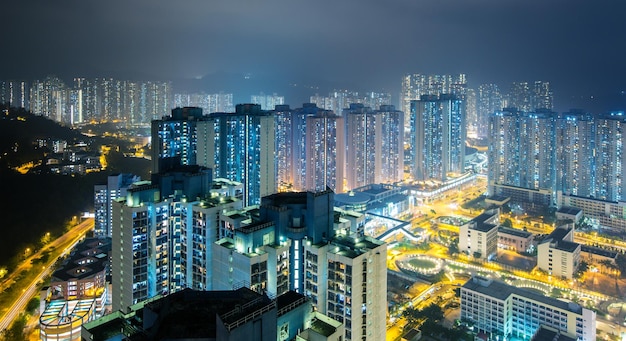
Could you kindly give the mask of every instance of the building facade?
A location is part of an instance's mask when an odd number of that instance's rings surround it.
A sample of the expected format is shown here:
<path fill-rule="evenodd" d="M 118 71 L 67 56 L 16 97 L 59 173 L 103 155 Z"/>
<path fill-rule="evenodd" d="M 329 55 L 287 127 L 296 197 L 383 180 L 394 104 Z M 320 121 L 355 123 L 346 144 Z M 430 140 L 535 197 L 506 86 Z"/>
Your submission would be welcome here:
<path fill-rule="evenodd" d="M 166 116 L 161 119 L 152 121 L 151 133 L 152 139 L 152 173 L 155 174 L 165 170 L 174 166 L 185 165 L 196 165 L 198 160 L 196 159 L 198 138 L 197 131 L 198 122 L 203 120 L 203 116 L 202 109 L 197 107 L 173 108 L 170 116 Z"/>
<path fill-rule="evenodd" d="M 509 339 L 513 337 L 529 341 L 541 326 L 545 326 L 556 329 L 569 336 L 582 341 L 589 341 L 596 340 L 596 313 L 593 311 L 571 302 L 566 302 L 480 276 L 473 276 L 466 284 L 461 287 L 461 320 L 473 325 L 475 331 L 485 333 L 495 339 Z"/>
<path fill-rule="evenodd" d="M 344 324 L 345 328 L 345 340 L 385 340 L 386 302 L 387 283 L 386 278 L 387 272 L 386 263 L 387 247 L 385 243 L 369 237 L 343 236 L 338 235 L 327 242 L 321 243 L 314 243 L 307 241 L 304 246 L 305 262 L 305 293 L 321 313 Z"/>
<path fill-rule="evenodd" d="M 156 175 L 152 182 L 146 181 L 136 183 L 128 189 L 126 197 L 113 202 L 112 227 L 112 301 L 113 310 L 123 310 L 132 305 L 159 294 L 166 294 L 186 288 L 211 289 L 212 266 L 213 262 L 211 248 L 214 242 L 221 238 L 218 219 L 223 212 L 239 209 L 243 206 L 239 199 L 211 191 L 212 184 L 209 170 L 196 166 L 189 166 Z"/>
<path fill-rule="evenodd" d="M 459 252 L 462 252 L 472 257 L 480 259 L 489 260 L 496 256 L 497 252 L 498 236 L 498 229 L 500 216 L 498 210 L 492 210 L 484 213 L 473 219 L 469 222 L 460 226 L 459 231 L 459 243 L 458 241 Z"/>
<path fill-rule="evenodd" d="M 243 184 L 243 198 L 244 206 L 259 204 L 262 197 L 276 192 L 275 159 L 275 124 L 272 112 L 261 110 L 260 105 L 252 104 L 238 104 L 234 113 L 210 113 L 207 118 L 197 125 L 198 143 L 197 147 L 198 159 L 197 164 L 201 166 L 211 168 L 216 177 L 223 178 Z"/>
<path fill-rule="evenodd" d="M 305 182 L 306 190 L 313 191 L 323 191 L 329 188 L 338 193 L 344 192 L 345 150 L 345 136 L 344 117 L 340 116 L 328 111 L 319 111 L 315 114 L 306 116 L 305 149 L 306 161 Z"/>
<path fill-rule="evenodd" d="M 580 263 L 581 251 L 581 245 L 573 241 L 574 230 L 573 223 L 567 225 L 558 227 L 537 245 L 537 264 L 538 268 L 546 272 L 550 275 L 571 280 L 574 276 Z"/>
<path fill-rule="evenodd" d="M 126 196 L 126 191 L 132 184 L 141 180 L 140 177 L 132 174 L 125 173 L 112 175 L 107 178 L 107 185 L 94 185 L 94 207 L 95 215 L 94 236 L 99 237 L 111 237 L 111 230 L 112 224 L 111 220 L 112 210 L 112 202 L 118 198 Z"/>
<path fill-rule="evenodd" d="M 381 106 L 379 110 L 373 110 L 360 104 L 351 104 L 349 109 L 344 109 L 343 114 L 346 124 L 346 167 L 346 181 L 348 190 L 372 184 L 397 182 L 402 180 L 403 176 L 404 157 L 403 134 L 403 113 L 396 110 L 394 106 Z"/>
<path fill-rule="evenodd" d="M 466 130 L 464 101 L 452 95 L 442 95 L 438 96 L 423 96 L 417 101 L 411 101 L 410 110 L 410 128 L 409 153 L 410 171 L 413 179 L 419 181 L 430 181 L 445 182 L 451 173 L 460 174 L 464 172 L 465 158 L 465 148 Z"/>

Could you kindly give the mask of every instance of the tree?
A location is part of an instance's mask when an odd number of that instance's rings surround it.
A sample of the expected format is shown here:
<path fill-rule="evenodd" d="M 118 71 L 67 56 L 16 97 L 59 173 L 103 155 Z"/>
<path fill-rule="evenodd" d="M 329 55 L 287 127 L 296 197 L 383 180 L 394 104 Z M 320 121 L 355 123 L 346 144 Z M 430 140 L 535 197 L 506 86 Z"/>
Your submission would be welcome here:
<path fill-rule="evenodd" d="M 458 236 L 457 238 L 453 238 L 450 243 L 448 249 L 448 254 L 450 255 L 454 255 L 459 253 L 458 243 L 459 241 Z"/>
<path fill-rule="evenodd" d="M 578 267 L 577 271 L 575 275 L 576 278 L 579 278 L 587 272 L 589 268 L 589 265 L 585 260 L 581 261 Z"/>
<path fill-rule="evenodd" d="M 505 227 L 510 227 L 508 228 L 512 227 L 512 220 L 510 218 L 506 218 L 508 219 L 505 219 L 503 223 L 501 225 Z"/>
<path fill-rule="evenodd" d="M 626 255 L 622 253 L 621 253 L 619 254 L 618 254 L 615 261 L 617 266 L 620 271 L 621 274 L 626 274 Z"/>

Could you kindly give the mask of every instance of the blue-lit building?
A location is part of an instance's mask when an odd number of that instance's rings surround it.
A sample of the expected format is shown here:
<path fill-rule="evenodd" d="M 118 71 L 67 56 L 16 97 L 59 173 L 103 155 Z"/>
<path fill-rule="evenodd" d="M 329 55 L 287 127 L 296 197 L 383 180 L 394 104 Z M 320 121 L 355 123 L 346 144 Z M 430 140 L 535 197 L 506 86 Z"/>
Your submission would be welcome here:
<path fill-rule="evenodd" d="M 409 149 L 410 171 L 413 179 L 417 181 L 432 181 L 443 182 L 447 180 L 449 173 L 460 174 L 464 172 L 466 128 L 465 107 L 464 101 L 452 95 L 443 94 L 438 96 L 426 95 L 422 96 L 420 100 L 410 102 L 410 130 Z"/>
<path fill-rule="evenodd" d="M 596 119 L 595 144 L 595 193 L 594 197 L 598 199 L 612 201 L 626 201 L 626 182 L 623 178 L 623 174 L 626 169 L 626 116 L 623 112 L 612 112 L 600 116 Z"/>
<path fill-rule="evenodd" d="M 202 290 L 209 290 L 212 273 L 211 244 L 220 238 L 220 230 L 217 225 L 218 217 L 224 211 L 240 209 L 242 205 L 240 200 L 219 193 L 224 191 L 214 189 L 210 170 L 197 166 L 179 166 L 179 168 L 153 176 L 153 181 L 136 182 L 127 191 L 127 196 L 113 202 L 112 227 L 112 305 L 114 310 L 122 310 L 147 298 L 180 290 L 187 287 Z"/>
<path fill-rule="evenodd" d="M 276 166 L 278 190 L 281 191 L 291 190 L 296 191 L 304 191 L 308 188 L 306 186 L 307 174 L 307 162 L 309 162 L 307 155 L 307 132 L 306 125 L 308 116 L 322 116 L 333 112 L 317 107 L 315 103 L 304 103 L 301 108 L 291 109 L 286 105 L 276 106 L 275 111 L 276 133 Z"/>
<path fill-rule="evenodd" d="M 197 164 L 196 156 L 197 142 L 197 136 L 196 129 L 197 123 L 203 119 L 202 109 L 196 107 L 172 108 L 171 116 L 166 116 L 159 120 L 153 120 L 151 129 L 152 143 L 152 173 L 155 174 L 174 166 L 183 165 L 193 165 Z"/>
<path fill-rule="evenodd" d="M 479 86 L 477 93 L 477 136 L 481 138 L 485 138 L 489 136 L 489 116 L 494 113 L 502 110 L 503 106 L 503 97 L 499 87 L 495 84 L 483 84 Z"/>
<path fill-rule="evenodd" d="M 386 295 L 386 243 L 362 235 L 363 215 L 349 214 L 333 209 L 334 195 L 330 189 L 322 192 L 282 192 L 263 198 L 260 208 L 227 213 L 222 217 L 223 225 L 231 226 L 232 236 L 217 241 L 212 249 L 215 268 L 213 274 L 213 289 L 222 290 L 235 289 L 239 283 L 244 283 L 252 289 L 280 296 L 288 290 L 293 290 L 310 297 L 317 310 L 346 325 L 343 340 L 378 339 L 385 333 Z"/>
<path fill-rule="evenodd" d="M 616 112 L 595 116 L 577 110 L 558 115 L 550 110 L 537 110 L 533 112 L 521 112 L 511 107 L 490 116 L 489 177 L 489 194 L 519 196 L 512 202 L 519 201 L 547 206 L 556 204 L 557 194 L 615 202 L 623 201 L 626 185 L 622 179 L 622 173 L 626 166 L 624 155 L 626 117 L 623 112 Z"/>
<path fill-rule="evenodd" d="M 94 236 L 99 237 L 111 237 L 111 228 L 112 202 L 116 200 L 117 198 L 126 196 L 126 191 L 132 184 L 141 180 L 140 177 L 132 174 L 125 173 L 123 174 L 116 174 L 108 176 L 106 185 L 94 185 L 94 209 L 95 213 Z"/>
<path fill-rule="evenodd" d="M 275 156 L 275 129 L 273 112 L 261 110 L 260 105 L 252 104 L 238 104 L 234 113 L 210 113 L 206 119 L 198 123 L 197 134 L 197 164 L 206 167 L 213 169 L 215 177 L 223 178 L 243 183 L 243 197 L 244 205 L 259 204 L 262 197 L 276 192 Z"/>

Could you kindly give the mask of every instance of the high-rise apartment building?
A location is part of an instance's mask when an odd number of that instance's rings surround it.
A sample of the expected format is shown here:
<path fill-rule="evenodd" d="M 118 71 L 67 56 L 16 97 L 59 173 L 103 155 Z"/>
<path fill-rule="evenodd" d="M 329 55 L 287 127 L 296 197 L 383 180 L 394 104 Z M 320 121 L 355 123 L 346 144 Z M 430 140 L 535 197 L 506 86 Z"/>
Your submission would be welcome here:
<path fill-rule="evenodd" d="M 345 340 L 385 340 L 386 326 L 386 299 L 387 283 L 386 278 L 387 270 L 386 263 L 387 247 L 385 243 L 366 236 L 357 237 L 338 235 L 324 243 L 315 243 L 308 241 L 304 244 L 305 278 L 305 294 L 311 298 L 313 303 L 320 312 L 344 324 L 345 328 Z"/>
<path fill-rule="evenodd" d="M 595 159 L 594 161 L 595 122 L 593 116 L 587 113 L 572 111 L 558 116 L 556 122 L 556 155 L 555 159 L 556 163 L 556 190 L 561 191 L 569 195 L 588 197 L 595 195 L 594 168 Z"/>
<path fill-rule="evenodd" d="M 625 154 L 626 138 L 626 115 L 622 112 L 613 112 L 599 116 L 596 120 L 595 145 L 595 192 L 594 198 L 611 201 L 621 201 L 626 200 L 626 182 L 623 174 L 626 169 L 626 158 Z"/>
<path fill-rule="evenodd" d="M 490 117 L 489 193 L 501 194 L 504 187 L 514 187 L 527 192 L 527 199 L 522 200 L 530 202 L 544 196 L 536 191 L 544 192 L 551 198 L 547 201 L 540 199 L 543 204 L 550 205 L 555 203 L 556 193 L 616 202 L 623 200 L 626 188 L 621 175 L 625 166 L 626 158 L 621 157 L 625 140 L 623 131 L 626 118 L 622 111 L 595 116 L 580 112 L 573 111 L 559 115 L 547 110 L 539 110 L 527 113 L 508 108 Z"/>
<path fill-rule="evenodd" d="M 479 86 L 477 94 L 477 136 L 481 138 L 485 138 L 489 136 L 489 116 L 497 112 L 500 112 L 503 108 L 503 99 L 499 87 L 495 84 L 484 84 Z"/>
<path fill-rule="evenodd" d="M 106 185 L 94 185 L 94 209 L 95 213 L 94 236 L 97 237 L 111 237 L 111 232 L 112 224 L 111 220 L 112 212 L 112 202 L 121 197 L 126 197 L 126 191 L 132 184 L 141 180 L 140 177 L 132 174 L 125 173 L 121 174 L 116 174 L 108 176 Z"/>
<path fill-rule="evenodd" d="M 113 310 L 124 310 L 131 305 L 158 294 L 174 292 L 186 287 L 202 290 L 211 289 L 212 267 L 213 262 L 211 248 L 214 242 L 221 238 L 218 223 L 219 217 L 223 212 L 242 209 L 241 201 L 233 197 L 223 195 L 221 189 L 215 190 L 209 170 L 196 166 L 179 167 L 154 176 L 153 182 L 146 181 L 136 183 L 128 188 L 126 197 L 113 201 L 112 220 L 112 243 L 113 247 L 111 267 L 112 279 L 112 302 Z"/>
<path fill-rule="evenodd" d="M 468 134 L 468 137 L 477 137 L 478 116 L 477 109 L 478 111 L 477 94 L 476 89 L 469 88 L 465 90 L 465 92 L 466 114 L 466 130 Z"/>
<path fill-rule="evenodd" d="M 0 103 L 8 103 L 11 107 L 22 108 L 29 110 L 30 108 L 29 102 L 30 98 L 30 86 L 28 82 L 23 80 L 4 80 L 0 82 Z"/>
<path fill-rule="evenodd" d="M 59 122 L 63 122 L 65 110 L 66 96 L 65 96 L 67 88 L 64 82 L 56 76 L 48 76 L 43 81 L 37 80 L 33 81 L 31 85 L 29 103 L 30 101 L 30 111 L 36 115 L 40 115 Z"/>
<path fill-rule="evenodd" d="M 305 146 L 306 163 L 305 167 L 306 181 L 305 185 L 307 190 L 314 191 L 323 191 L 328 187 L 336 192 L 341 193 L 344 189 L 344 160 L 345 156 L 344 127 L 344 118 L 329 111 L 319 111 L 315 114 L 306 116 L 306 123 Z"/>
<path fill-rule="evenodd" d="M 574 339 L 585 341 L 591 341 L 596 340 L 596 313 L 573 302 L 566 302 L 531 291 L 479 276 L 474 276 L 461 287 L 461 319 L 471 324 L 478 333 L 485 333 L 496 339 L 506 339 L 517 338 L 529 341 L 541 326 L 546 326 L 557 330 Z"/>
<path fill-rule="evenodd" d="M 460 174 L 464 172 L 465 144 L 466 137 L 465 108 L 464 102 L 453 95 L 444 95 L 436 96 L 424 95 L 417 101 L 411 101 L 410 110 L 410 128 L 409 151 L 410 169 L 413 179 L 419 181 L 426 181 L 430 180 L 442 182 L 447 180 L 450 173 Z"/>
<path fill-rule="evenodd" d="M 259 104 L 238 104 L 234 113 L 212 113 L 207 115 L 206 119 L 198 122 L 197 135 L 197 164 L 206 167 L 211 168 L 217 177 L 239 182 L 243 184 L 243 197 L 244 205 L 250 205 L 259 204 L 262 197 L 276 192 L 275 159 L 275 126 L 273 112 L 262 110 Z"/>
<path fill-rule="evenodd" d="M 29 102 L 32 102 L 31 111 L 36 114 L 45 116 L 63 123 L 74 124 L 89 121 L 101 122 L 106 121 L 121 121 L 131 124 L 147 123 L 162 116 L 169 111 L 172 102 L 171 93 L 171 83 L 147 81 L 134 82 L 117 80 L 112 78 L 100 78 L 90 79 L 78 77 L 73 79 L 73 86 L 67 86 L 58 77 L 50 76 L 42 81 L 34 81 L 30 87 Z"/>
<path fill-rule="evenodd" d="M 360 104 L 351 104 L 350 108 L 343 110 L 343 115 L 346 125 L 346 168 L 346 181 L 348 190 L 372 184 L 396 182 L 402 180 L 404 154 L 402 137 L 404 125 L 403 120 L 404 116 L 402 112 L 398 111 L 391 105 L 381 106 L 379 110 L 373 110 Z"/>
<path fill-rule="evenodd" d="M 182 165 L 193 165 L 197 164 L 196 156 L 198 139 L 197 132 L 197 128 L 198 122 L 203 120 L 204 118 L 201 108 L 193 107 L 173 108 L 170 116 L 166 116 L 161 119 L 152 121 L 151 133 L 152 137 L 152 173 L 155 174 L 160 172 L 173 166 Z"/>
<path fill-rule="evenodd" d="M 220 225 L 231 232 L 233 236 L 220 239 L 213 247 L 214 270 L 213 275 L 213 288 L 221 290 L 231 289 L 243 284 L 253 289 L 279 296 L 289 290 L 294 290 L 310 297 L 317 310 L 345 324 L 345 340 L 384 339 L 386 307 L 386 243 L 350 232 L 359 228 L 352 225 L 354 219 L 342 219 L 333 208 L 333 192 L 328 190 L 321 192 L 284 192 L 264 197 L 259 210 L 246 210 L 230 212 L 220 217 Z"/>
<path fill-rule="evenodd" d="M 535 113 L 522 112 L 514 109 L 507 108 L 502 111 L 490 116 L 489 183 L 489 193 L 498 193 L 498 185 L 512 186 L 534 190 L 549 190 L 554 198 L 556 178 L 555 159 L 556 148 L 555 143 L 555 124 L 556 114 L 550 111 L 539 111 Z"/>

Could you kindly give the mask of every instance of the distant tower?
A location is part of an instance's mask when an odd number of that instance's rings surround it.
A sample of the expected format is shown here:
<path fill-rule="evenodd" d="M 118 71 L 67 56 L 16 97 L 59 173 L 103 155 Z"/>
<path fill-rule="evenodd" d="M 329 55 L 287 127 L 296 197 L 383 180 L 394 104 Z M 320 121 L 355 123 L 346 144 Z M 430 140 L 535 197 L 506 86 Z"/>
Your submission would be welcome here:
<path fill-rule="evenodd" d="M 553 94 L 549 82 L 540 81 L 536 81 L 530 85 L 528 82 L 516 82 L 512 83 L 508 98 L 507 107 L 513 107 L 525 112 L 530 112 L 539 109 L 553 110 Z"/>
<path fill-rule="evenodd" d="M 411 111 L 411 101 L 420 100 L 422 95 L 429 95 L 438 96 L 442 94 L 454 94 L 460 99 L 464 99 L 466 94 L 467 79 L 465 74 L 451 75 L 436 75 L 414 74 L 408 74 L 403 77 L 401 99 L 401 109 L 405 114 L 405 126 L 411 122 L 408 116 Z"/>
<path fill-rule="evenodd" d="M 480 138 L 484 138 L 488 137 L 489 123 L 489 116 L 502 110 L 503 106 L 503 99 L 499 87 L 495 84 L 484 84 L 479 86 L 477 96 L 477 136 Z"/>
<path fill-rule="evenodd" d="M 411 101 L 410 112 L 410 125 L 411 129 L 410 140 L 410 153 L 411 173 L 414 180 L 423 181 L 431 180 L 445 182 L 449 173 L 460 173 L 464 172 L 466 129 L 465 107 L 463 101 L 452 95 L 429 96 L 425 95 L 418 101 Z"/>
<path fill-rule="evenodd" d="M 251 103 L 258 104 L 260 105 L 262 110 L 274 110 L 275 106 L 284 104 L 284 96 L 280 96 L 275 93 L 272 95 L 266 95 L 262 93 L 259 95 L 251 95 Z"/>

